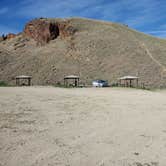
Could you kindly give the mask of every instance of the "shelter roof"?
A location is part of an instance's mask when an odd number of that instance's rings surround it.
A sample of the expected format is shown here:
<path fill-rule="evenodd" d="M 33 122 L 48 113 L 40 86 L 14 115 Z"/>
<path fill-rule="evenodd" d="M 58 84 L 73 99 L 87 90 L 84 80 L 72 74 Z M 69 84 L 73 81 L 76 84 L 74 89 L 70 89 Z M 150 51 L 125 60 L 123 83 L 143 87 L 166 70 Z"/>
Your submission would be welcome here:
<path fill-rule="evenodd" d="M 15 77 L 17 79 L 24 79 L 33 78 L 30 76 L 24 75 L 20 75 Z"/>
<path fill-rule="evenodd" d="M 132 76 L 124 76 L 118 79 L 121 80 L 131 80 L 138 79 L 140 77 Z"/>
<path fill-rule="evenodd" d="M 79 78 L 79 76 L 73 75 L 69 75 L 64 77 L 66 79 L 75 79 Z"/>

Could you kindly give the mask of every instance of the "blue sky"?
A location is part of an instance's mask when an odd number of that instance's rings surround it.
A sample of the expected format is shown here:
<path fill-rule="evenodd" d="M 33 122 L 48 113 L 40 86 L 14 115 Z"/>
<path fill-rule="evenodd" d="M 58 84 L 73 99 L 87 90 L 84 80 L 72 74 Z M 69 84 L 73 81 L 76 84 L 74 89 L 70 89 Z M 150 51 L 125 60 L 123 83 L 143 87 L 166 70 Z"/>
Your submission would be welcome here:
<path fill-rule="evenodd" d="M 0 34 L 5 34 L 9 32 L 18 33 L 16 32 L 21 32 L 26 22 L 34 18 L 41 17 L 85 17 L 89 18 L 109 21 L 116 22 L 129 25 L 129 27 L 133 28 L 139 31 L 154 35 L 162 38 L 166 38 L 166 0 L 0 0 Z"/>

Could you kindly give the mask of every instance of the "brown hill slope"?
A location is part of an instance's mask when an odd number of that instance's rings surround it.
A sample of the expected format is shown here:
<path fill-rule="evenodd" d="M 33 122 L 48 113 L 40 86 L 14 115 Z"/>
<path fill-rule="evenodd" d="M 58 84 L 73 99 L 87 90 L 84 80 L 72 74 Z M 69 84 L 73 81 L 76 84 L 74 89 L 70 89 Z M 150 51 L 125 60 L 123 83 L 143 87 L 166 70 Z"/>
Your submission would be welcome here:
<path fill-rule="evenodd" d="M 31 75 L 33 78 L 33 84 L 40 85 L 45 85 L 54 84 L 58 82 L 63 82 L 64 75 L 74 74 L 79 75 L 83 83 L 90 83 L 94 79 L 105 79 L 112 83 L 117 82 L 118 77 L 126 75 L 135 75 L 139 76 L 141 81 L 151 87 L 166 87 L 166 40 L 156 38 L 130 29 L 126 26 L 109 22 L 105 22 L 78 18 L 71 18 L 66 20 L 58 19 L 40 19 L 37 26 L 35 22 L 35 29 L 33 23 L 33 21 L 29 23 L 29 28 L 27 33 L 27 24 L 23 33 L 20 34 L 15 37 L 0 42 L 0 79 L 14 84 L 14 76 L 24 74 Z"/>

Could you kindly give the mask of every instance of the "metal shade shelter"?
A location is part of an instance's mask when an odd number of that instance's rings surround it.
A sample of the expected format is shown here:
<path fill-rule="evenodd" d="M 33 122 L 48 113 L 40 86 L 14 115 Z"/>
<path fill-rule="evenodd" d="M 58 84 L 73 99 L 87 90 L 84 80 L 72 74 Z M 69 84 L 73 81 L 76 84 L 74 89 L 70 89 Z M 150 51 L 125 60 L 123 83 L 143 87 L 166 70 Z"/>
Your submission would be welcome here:
<path fill-rule="evenodd" d="M 133 76 L 125 76 L 120 78 L 119 77 L 120 86 L 129 87 L 134 87 L 135 84 L 138 88 L 138 81 L 139 77 Z"/>
<path fill-rule="evenodd" d="M 31 85 L 31 81 L 32 77 L 31 76 L 21 75 L 19 76 L 17 76 L 15 77 L 16 81 L 16 85 L 19 86 L 30 86 Z"/>
<path fill-rule="evenodd" d="M 64 79 L 64 86 L 71 86 L 78 87 L 79 85 L 79 76 L 73 75 L 67 75 L 69 76 L 65 76 Z"/>

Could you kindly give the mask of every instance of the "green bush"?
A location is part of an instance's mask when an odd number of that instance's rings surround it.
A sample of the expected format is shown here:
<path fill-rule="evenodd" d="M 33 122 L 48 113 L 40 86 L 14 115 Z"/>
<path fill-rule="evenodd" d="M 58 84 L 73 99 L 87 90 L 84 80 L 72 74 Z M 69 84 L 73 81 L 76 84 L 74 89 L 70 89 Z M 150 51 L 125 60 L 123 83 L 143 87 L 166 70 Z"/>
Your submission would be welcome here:
<path fill-rule="evenodd" d="M 4 81 L 0 81 L 0 87 L 8 86 L 8 84 Z"/>

